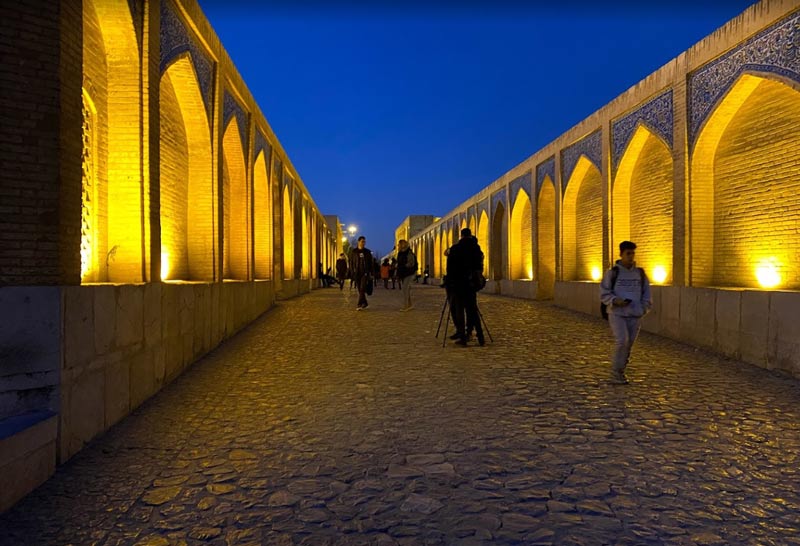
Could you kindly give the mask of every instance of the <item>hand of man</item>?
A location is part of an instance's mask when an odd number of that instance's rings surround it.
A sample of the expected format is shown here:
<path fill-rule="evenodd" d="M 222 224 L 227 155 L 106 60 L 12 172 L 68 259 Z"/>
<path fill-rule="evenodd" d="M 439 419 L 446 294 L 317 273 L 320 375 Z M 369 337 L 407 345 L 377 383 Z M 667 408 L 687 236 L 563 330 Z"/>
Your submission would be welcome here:
<path fill-rule="evenodd" d="M 627 300 L 622 299 L 617 297 L 613 299 L 612 303 L 614 306 L 621 307 L 627 306 L 630 302 Z"/>

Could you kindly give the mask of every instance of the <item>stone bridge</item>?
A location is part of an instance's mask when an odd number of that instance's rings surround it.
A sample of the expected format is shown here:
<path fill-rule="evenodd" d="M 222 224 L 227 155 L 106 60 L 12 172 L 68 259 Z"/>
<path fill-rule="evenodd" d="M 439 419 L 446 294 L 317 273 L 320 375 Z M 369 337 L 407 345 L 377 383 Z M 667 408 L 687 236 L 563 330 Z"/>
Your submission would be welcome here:
<path fill-rule="evenodd" d="M 441 293 L 421 290 L 417 318 L 400 319 L 387 308 L 382 328 L 365 318 L 355 343 L 314 345 L 327 335 L 314 324 L 318 313 L 344 329 L 353 326 L 341 293 L 315 291 L 316 264 L 332 265 L 342 237 L 337 217 L 322 214 L 198 5 L 192 0 L 54 0 L 43 9 L 36 2 L 4 3 L 0 11 L 3 105 L 1 138 L 3 231 L 0 240 L 0 511 L 8 508 L 67 463 L 60 475 L 4 520 L 0 543 L 175 544 L 203 540 L 248 543 L 247 518 L 267 518 L 256 541 L 313 542 L 362 532 L 369 540 L 412 544 L 499 541 L 579 543 L 578 520 L 598 524 L 597 540 L 680 543 L 791 542 L 797 499 L 782 487 L 795 479 L 791 463 L 796 384 L 760 368 L 800 375 L 800 230 L 800 7 L 796 0 L 770 0 L 755 5 L 423 230 L 412 242 L 424 266 L 440 277 L 443 253 L 461 227 L 472 226 L 487 254 L 488 293 L 543 300 L 588 314 L 596 311 L 597 274 L 610 264 L 620 239 L 639 242 L 639 259 L 655 281 L 656 312 L 648 318 L 642 352 L 655 351 L 631 400 L 595 383 L 604 358 L 601 323 L 540 302 L 485 297 L 499 330 L 498 343 L 482 352 L 444 353 L 429 339 Z M 276 310 L 186 375 L 186 369 L 280 302 Z M 577 325 L 570 338 L 547 334 L 567 321 Z M 765 534 L 735 535 L 740 523 L 752 523 Z M 658 519 L 658 504 L 685 507 Z M 86 507 L 92 514 L 82 528 L 74 511 Z M 59 511 L 51 526 L 39 518 L 49 509 Z M 599 485 L 587 477 L 600 471 L 610 477 Z M 717 451 L 707 446 L 722 435 L 728 443 Z M 652 394 L 663 372 L 673 381 Z M 700 351 L 672 344 L 667 338 L 688 342 Z M 181 375 L 173 390 L 152 398 Z M 255 395 L 274 386 L 275 398 Z M 409 365 L 395 363 L 408 350 Z"/>

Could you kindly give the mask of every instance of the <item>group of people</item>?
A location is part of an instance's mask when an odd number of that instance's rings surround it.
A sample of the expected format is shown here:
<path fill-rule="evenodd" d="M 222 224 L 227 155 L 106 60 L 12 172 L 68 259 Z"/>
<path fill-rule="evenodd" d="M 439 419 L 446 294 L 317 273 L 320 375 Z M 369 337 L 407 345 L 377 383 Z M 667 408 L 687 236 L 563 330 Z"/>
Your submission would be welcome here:
<path fill-rule="evenodd" d="M 650 282 L 643 269 L 636 266 L 635 257 L 636 243 L 624 240 L 619 246 L 620 258 L 605 274 L 600 285 L 601 306 L 615 339 L 610 379 L 613 384 L 628 384 L 625 373 L 633 345 L 639 334 L 643 317 L 651 310 L 652 302 Z M 480 312 L 477 305 L 477 293 L 486 282 L 483 276 L 484 255 L 470 228 L 463 228 L 457 243 L 446 250 L 446 273 L 442 284 L 445 289 L 455 332 L 450 338 L 458 345 L 467 346 L 474 330 L 479 346 L 485 344 Z M 357 286 L 359 295 L 357 310 L 365 309 L 368 305 L 367 297 L 368 283 L 372 283 L 377 262 L 366 247 L 366 239 L 361 235 L 348 260 L 342 253 L 336 263 L 337 280 L 341 290 L 347 277 Z M 398 282 L 402 292 L 402 311 L 413 309 L 410 291 L 412 281 L 418 281 L 418 262 L 407 241 L 399 240 L 396 258 L 385 261 L 379 267 L 379 274 L 387 289 L 389 280 Z"/>
<path fill-rule="evenodd" d="M 391 279 L 393 289 L 397 283 L 402 293 L 400 311 L 410 311 L 413 307 L 410 290 L 412 282 L 417 275 L 418 265 L 415 254 L 411 250 L 407 240 L 398 240 L 398 248 L 396 256 L 391 262 L 385 260 L 383 265 L 378 264 L 371 252 L 366 246 L 366 240 L 365 236 L 359 236 L 356 248 L 351 250 L 349 260 L 341 253 L 336 265 L 337 277 L 342 290 L 346 278 L 350 278 L 351 282 L 358 290 L 359 297 L 356 309 L 361 310 L 368 307 L 367 293 L 370 292 L 376 277 L 380 276 L 384 281 L 384 287 L 388 288 L 389 279 Z"/>

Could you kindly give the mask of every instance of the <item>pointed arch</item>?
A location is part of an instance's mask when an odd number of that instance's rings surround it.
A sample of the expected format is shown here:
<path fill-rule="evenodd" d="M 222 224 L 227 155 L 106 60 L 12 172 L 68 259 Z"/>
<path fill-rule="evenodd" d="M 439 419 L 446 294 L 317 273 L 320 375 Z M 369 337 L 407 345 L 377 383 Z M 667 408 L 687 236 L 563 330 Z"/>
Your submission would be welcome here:
<path fill-rule="evenodd" d="M 800 220 L 800 180 L 796 174 L 800 169 L 800 91 L 777 77 L 745 73 L 740 76 L 709 117 L 698 136 L 691 158 L 690 212 L 691 224 L 691 284 L 700 285 L 759 287 L 758 270 L 768 266 L 780 279 L 774 287 L 800 289 L 800 264 L 796 258 L 800 249 L 800 234 L 796 228 Z"/>
<path fill-rule="evenodd" d="M 223 194 L 223 251 L 224 269 L 223 278 L 245 280 L 249 278 L 250 247 L 249 224 L 249 194 L 246 173 L 246 164 L 237 119 L 233 115 L 223 135 L 222 154 L 223 178 L 222 182 Z"/>
<path fill-rule="evenodd" d="M 514 200 L 511 215 L 511 226 L 509 231 L 510 247 L 510 278 L 516 280 L 524 279 L 533 280 L 532 246 L 533 248 L 532 231 L 531 200 L 528 194 L 524 189 L 520 188 Z"/>
<path fill-rule="evenodd" d="M 282 229 L 283 241 L 283 249 L 284 279 L 294 279 L 294 225 L 292 203 L 289 186 L 284 184 L 282 204 L 283 212 L 283 224 Z"/>
<path fill-rule="evenodd" d="M 556 217 L 556 192 L 554 183 L 549 176 L 545 176 L 537 197 L 537 237 L 538 259 L 537 265 L 538 285 L 537 292 L 539 298 L 548 299 L 553 297 L 556 274 L 556 234 L 557 230 Z"/>
<path fill-rule="evenodd" d="M 254 248 L 255 252 L 254 275 L 256 279 L 270 279 L 272 275 L 272 216 L 271 193 L 269 185 L 267 161 L 263 149 L 255 160 L 253 174 L 254 212 Z"/>
<path fill-rule="evenodd" d="M 145 221 L 145 211 L 149 209 L 148 191 L 142 173 L 141 115 L 139 106 L 141 73 L 139 48 L 128 3 L 124 0 L 84 0 L 83 5 L 83 66 L 84 132 L 81 252 L 81 282 L 140 282 L 147 279 L 147 265 L 149 261 L 149 223 Z"/>
<path fill-rule="evenodd" d="M 304 202 L 302 208 L 301 215 L 301 224 L 300 228 L 301 232 L 301 245 L 302 264 L 300 270 L 300 279 L 307 279 L 310 277 L 309 272 L 309 268 L 311 236 L 310 220 L 307 211 L 307 207 Z"/>
<path fill-rule="evenodd" d="M 563 234 L 563 247 L 564 281 L 581 281 L 592 280 L 603 269 L 602 260 L 603 253 L 602 248 L 603 233 L 602 214 L 602 181 L 600 172 L 595 165 L 582 155 L 579 159 L 568 182 L 564 197 Z"/>
<path fill-rule="evenodd" d="M 433 259 L 433 267 L 432 276 L 439 278 L 443 275 L 441 274 L 442 264 L 442 236 L 441 231 L 435 235 L 434 244 Z"/>
<path fill-rule="evenodd" d="M 661 282 L 671 284 L 673 257 L 673 187 L 674 169 L 671 151 L 663 140 L 643 124 L 639 123 L 621 159 L 612 190 L 612 240 L 614 249 L 622 240 L 631 240 L 637 243 L 637 264 L 650 274 L 651 279 L 657 278 L 652 274 L 660 268 L 667 277 Z"/>
<path fill-rule="evenodd" d="M 480 211 L 480 218 L 477 225 L 477 233 L 473 232 L 477 237 L 478 242 L 484 255 L 484 268 L 483 273 L 488 279 L 489 273 L 489 262 L 488 255 L 490 231 L 489 219 L 486 211 Z"/>
<path fill-rule="evenodd" d="M 184 54 L 176 59 L 161 77 L 160 88 L 160 170 L 162 279 L 213 280 L 215 271 L 217 212 L 211 160 L 211 138 L 204 105 L 194 69 L 188 55 Z"/>

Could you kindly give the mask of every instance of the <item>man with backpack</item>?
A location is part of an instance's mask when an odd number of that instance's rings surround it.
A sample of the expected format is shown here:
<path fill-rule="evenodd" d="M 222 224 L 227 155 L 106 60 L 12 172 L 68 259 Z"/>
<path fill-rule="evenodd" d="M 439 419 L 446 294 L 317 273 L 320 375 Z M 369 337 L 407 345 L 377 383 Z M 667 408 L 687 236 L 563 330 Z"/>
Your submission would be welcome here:
<path fill-rule="evenodd" d="M 620 258 L 611 269 L 606 272 L 600 286 L 600 296 L 603 313 L 607 318 L 615 339 L 615 346 L 612 358 L 611 382 L 615 384 L 627 384 L 628 380 L 624 374 L 629 361 L 632 347 L 639 333 L 643 316 L 648 313 L 652 305 L 650 283 L 643 269 L 636 266 L 634 259 L 636 244 L 627 240 L 619 244 Z"/>
<path fill-rule="evenodd" d="M 402 292 L 402 300 L 403 304 L 400 311 L 408 311 L 412 309 L 413 305 L 411 301 L 411 282 L 417 271 L 418 267 L 416 257 L 406 240 L 402 239 L 398 241 L 398 250 L 396 259 L 397 269 L 397 276 L 400 281 L 400 288 Z"/>

